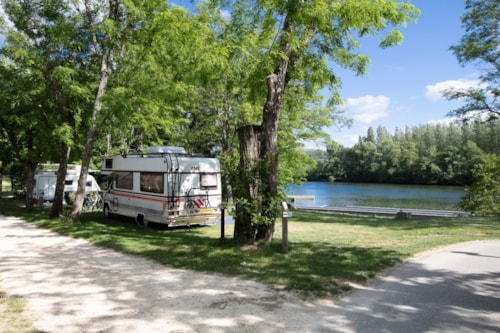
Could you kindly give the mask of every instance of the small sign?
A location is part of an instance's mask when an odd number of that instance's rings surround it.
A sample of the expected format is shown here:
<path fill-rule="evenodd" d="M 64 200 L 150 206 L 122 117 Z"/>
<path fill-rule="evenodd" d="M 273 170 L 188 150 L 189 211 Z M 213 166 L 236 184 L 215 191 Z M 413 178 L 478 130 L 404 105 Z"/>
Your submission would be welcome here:
<path fill-rule="evenodd" d="M 283 218 L 293 217 L 291 216 L 293 215 L 292 212 L 288 211 L 284 211 L 286 212 L 283 212 Z"/>

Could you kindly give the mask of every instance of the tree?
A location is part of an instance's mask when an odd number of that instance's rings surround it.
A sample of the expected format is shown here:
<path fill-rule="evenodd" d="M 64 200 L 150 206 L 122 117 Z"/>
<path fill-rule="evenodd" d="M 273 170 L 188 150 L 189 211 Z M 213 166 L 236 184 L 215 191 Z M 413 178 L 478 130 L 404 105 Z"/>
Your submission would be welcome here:
<path fill-rule="evenodd" d="M 473 214 L 486 215 L 500 215 L 500 173 L 498 172 L 500 169 L 500 156 L 496 155 L 488 155 L 482 158 L 482 162 L 473 170 L 472 174 L 474 179 L 473 184 L 466 188 L 467 193 L 463 198 L 460 203 L 461 208 Z"/>
<path fill-rule="evenodd" d="M 135 1 L 110 0 L 106 5 L 98 1 L 85 0 L 81 9 L 86 19 L 86 27 L 89 32 L 89 42 L 92 47 L 92 53 L 98 60 L 97 88 L 95 92 L 90 120 L 83 151 L 81 171 L 78 183 L 78 188 L 72 208 L 69 216 L 71 220 L 78 220 L 81 212 L 85 193 L 85 186 L 93 151 L 94 145 L 104 125 L 113 115 L 114 107 L 104 107 L 106 93 L 113 71 L 119 70 L 122 63 L 128 56 L 129 48 L 136 43 L 141 44 L 151 42 L 150 29 L 155 16 L 162 12 L 166 5 L 161 1 L 151 1 L 145 2 Z"/>
<path fill-rule="evenodd" d="M 58 174 L 50 218 L 60 217 L 63 207 L 64 184 L 70 152 L 77 142 L 79 128 L 85 121 L 92 89 L 92 67 L 94 63 L 91 58 L 88 30 L 84 24 L 83 17 L 77 9 L 78 4 L 60 0 L 48 2 L 39 0 L 21 1 L 3 0 L 3 7 L 14 27 L 8 28 L 7 39 L 2 51 L 3 55 L 27 71 L 37 82 L 37 99 L 32 99 L 30 106 L 23 111 L 23 116 L 37 122 L 33 127 L 46 133 L 35 142 L 38 154 L 32 162 L 36 166 L 42 159 L 59 161 Z M 17 94 L 27 94 L 29 85 L 18 86 Z M 36 111 L 39 115 L 30 118 L 29 109 Z M 29 172 L 27 178 L 29 189 L 33 177 Z M 33 193 L 30 189 L 26 193 Z"/>
<path fill-rule="evenodd" d="M 2 102 L 0 106 L 0 141 L 4 141 L 0 150 L 0 158 L 5 169 L 10 170 L 12 184 L 20 183 L 25 194 L 25 201 L 27 209 L 33 209 L 33 190 L 35 170 L 41 158 L 50 158 L 50 138 L 53 127 L 47 121 L 43 99 L 44 93 L 42 76 L 39 70 L 30 70 L 28 65 L 36 59 L 32 53 L 21 51 L 11 55 L 9 45 L 17 43 L 27 46 L 24 39 L 17 34 L 7 36 L 6 44 L 2 49 L 2 56 L 0 60 L 0 84 L 2 88 L 0 95 Z"/>
<path fill-rule="evenodd" d="M 397 30 L 389 31 L 391 27 L 405 24 L 410 20 L 416 19 L 419 11 L 409 3 L 393 1 L 313 1 L 291 0 L 289 1 L 260 1 L 252 3 L 254 15 L 259 15 L 260 26 L 254 28 L 269 35 L 269 28 L 273 31 L 272 43 L 263 56 L 265 63 L 260 67 L 266 70 L 260 78 L 261 82 L 266 82 L 266 97 L 263 102 L 261 123 L 242 126 L 237 130 L 240 141 L 240 166 L 241 178 L 247 181 L 242 196 L 241 212 L 237 214 L 235 225 L 235 237 L 247 241 L 263 239 L 268 243 L 272 240 L 275 222 L 278 215 L 279 192 L 278 183 L 279 155 L 278 133 L 282 108 L 287 98 L 293 98 L 286 93 L 291 86 L 302 84 L 308 86 L 313 90 L 317 90 L 324 86 L 338 87 L 339 81 L 325 59 L 330 59 L 340 65 L 353 70 L 358 74 L 363 74 L 369 61 L 368 57 L 354 53 L 358 44 L 352 34 L 357 33 L 360 37 L 378 34 L 381 30 L 390 32 L 380 42 L 380 47 L 390 47 L 402 41 L 402 34 Z M 334 93 L 329 103 L 338 103 L 338 96 Z"/>
<path fill-rule="evenodd" d="M 480 77 L 478 86 L 467 89 L 449 89 L 444 94 L 447 99 L 464 101 L 465 105 L 448 113 L 452 116 L 457 116 L 465 120 L 484 115 L 489 119 L 494 119 L 500 117 L 500 35 L 500 2 L 495 0 L 466 0 L 465 5 L 466 12 L 462 17 L 462 24 L 466 31 L 458 45 L 450 47 L 461 65 L 476 62 L 482 66 L 483 73 Z"/>
<path fill-rule="evenodd" d="M 4 170 L 8 172 L 17 168 L 28 170 L 28 159 L 22 159 L 28 155 L 21 152 L 28 152 L 28 143 L 33 141 L 29 135 L 27 141 L 25 134 L 29 131 L 18 132 L 18 136 L 14 135 L 14 131 L 24 125 L 22 119 L 19 115 L 19 110 L 24 107 L 19 105 L 24 103 L 22 98 L 16 93 L 16 89 L 21 80 L 18 81 L 16 66 L 9 62 L 4 58 L 0 58 L 0 86 L 2 86 L 0 93 L 1 102 L 0 107 L 0 178 L 3 178 Z M 26 196 L 27 209 L 31 209 L 33 206 L 32 201 Z M 11 179 L 14 185 L 17 174 L 11 172 Z M 17 105 L 12 102 L 18 101 Z M 14 130 L 9 130 L 14 127 Z M 35 172 L 33 167 L 33 174 Z"/>

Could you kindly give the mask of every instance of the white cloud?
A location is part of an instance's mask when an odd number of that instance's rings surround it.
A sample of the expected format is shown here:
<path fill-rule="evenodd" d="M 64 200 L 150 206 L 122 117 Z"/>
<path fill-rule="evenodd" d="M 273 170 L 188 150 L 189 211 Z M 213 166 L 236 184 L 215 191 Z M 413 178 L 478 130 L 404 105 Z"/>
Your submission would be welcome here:
<path fill-rule="evenodd" d="M 9 23 L 9 22 L 4 12 L 2 5 L 0 5 L 0 25 L 1 25 L 5 22 L 7 22 L 9 26 Z M 6 38 L 6 36 L 2 34 L 0 34 L 0 48 L 2 48 Z M 2 32 L 4 32 L 3 30 Z"/>
<path fill-rule="evenodd" d="M 451 118 L 445 118 L 441 119 L 431 120 L 427 121 L 427 124 L 432 125 L 444 125 L 446 126 L 451 124 L 457 121 L 458 119 L 454 117 L 449 117 Z"/>
<path fill-rule="evenodd" d="M 228 20 L 232 19 L 231 18 L 231 12 L 230 12 L 227 10 L 221 10 L 221 12 L 220 12 L 223 18 L 227 19 Z"/>
<path fill-rule="evenodd" d="M 346 100 L 344 109 L 346 113 L 346 116 L 351 118 L 357 121 L 368 124 L 378 119 L 385 117 L 389 115 L 389 111 L 388 110 L 390 102 L 390 98 L 386 96 L 381 95 L 377 96 L 369 95 L 356 98 L 349 98 Z"/>
<path fill-rule="evenodd" d="M 443 100 L 443 91 L 453 88 L 454 89 L 467 89 L 473 87 L 477 87 L 481 83 L 477 80 L 459 79 L 457 80 L 450 80 L 446 81 L 438 82 L 432 85 L 427 85 L 426 88 L 425 96 L 428 100 L 433 101 Z"/>
<path fill-rule="evenodd" d="M 340 140 L 339 140 L 341 144 L 345 147 L 351 147 L 358 143 L 359 139 L 360 136 L 358 135 L 351 134 L 349 135 L 342 135 Z"/>

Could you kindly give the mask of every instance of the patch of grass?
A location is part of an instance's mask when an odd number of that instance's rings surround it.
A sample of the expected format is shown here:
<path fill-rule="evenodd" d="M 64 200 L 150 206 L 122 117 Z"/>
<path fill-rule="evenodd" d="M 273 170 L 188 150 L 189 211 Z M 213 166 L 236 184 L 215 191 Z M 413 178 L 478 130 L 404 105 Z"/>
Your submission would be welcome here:
<path fill-rule="evenodd" d="M 350 289 L 351 283 L 362 283 L 413 254 L 441 246 L 465 241 L 500 238 L 500 221 L 496 218 L 465 217 L 455 218 L 414 218 L 407 220 L 400 220 L 390 217 L 371 217 L 320 212 L 294 211 L 293 218 L 289 218 L 289 253 L 282 252 L 281 223 L 277 223 L 274 241 L 268 245 L 259 244 L 258 249 L 244 249 L 232 239 L 233 225 L 226 225 L 225 242 L 220 243 L 220 228 L 216 226 L 172 229 L 160 228 L 150 229 L 137 227 L 133 220 L 117 217 L 108 221 L 98 212 L 87 212 L 82 214 L 81 223 L 74 223 L 64 219 L 48 220 L 48 210 L 27 212 L 19 201 L 5 200 L 0 208 L 0 213 L 18 216 L 41 227 L 76 238 L 84 238 L 97 245 L 130 254 L 149 258 L 163 264 L 206 272 L 212 272 L 241 277 L 281 286 L 289 290 L 296 291 L 305 296 L 337 296 Z"/>
<path fill-rule="evenodd" d="M 17 297 L 9 296 L 0 290 L 0 333 L 43 333 L 33 328 L 31 319 L 25 312 L 25 307 L 26 303 L 24 299 Z"/>

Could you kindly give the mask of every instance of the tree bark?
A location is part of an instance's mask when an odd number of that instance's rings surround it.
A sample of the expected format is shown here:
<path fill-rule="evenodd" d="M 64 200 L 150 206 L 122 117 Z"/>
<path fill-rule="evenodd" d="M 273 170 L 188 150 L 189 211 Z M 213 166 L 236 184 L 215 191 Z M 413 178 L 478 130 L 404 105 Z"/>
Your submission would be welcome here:
<path fill-rule="evenodd" d="M 112 72 L 111 67 L 114 57 L 114 48 L 108 40 L 105 47 L 101 62 L 101 70 L 99 86 L 94 103 L 91 122 L 87 135 L 87 139 L 82 159 L 82 163 L 81 170 L 78 182 L 78 187 L 69 217 L 73 221 L 78 221 L 82 210 L 86 187 L 86 182 L 89 170 L 90 163 L 92 155 L 93 147 L 100 130 L 100 126 L 98 124 L 101 117 L 102 103 L 102 99 L 106 91 L 107 85 Z"/>
<path fill-rule="evenodd" d="M 240 145 L 240 176 L 242 192 L 239 197 L 245 199 L 236 204 L 236 215 L 234 237 L 244 241 L 264 240 L 267 244 L 271 242 L 273 237 L 278 210 L 277 202 L 278 192 L 278 168 L 279 164 L 278 143 L 278 129 L 282 98 L 285 86 L 285 79 L 288 62 L 284 59 L 277 67 L 277 74 L 272 74 L 267 77 L 268 94 L 266 103 L 264 107 L 262 127 L 251 125 L 238 128 L 238 134 Z"/>
<path fill-rule="evenodd" d="M 259 150 L 252 162 L 257 166 L 257 178 L 260 184 L 255 189 L 257 193 L 246 192 L 245 200 L 250 201 L 254 200 L 258 206 L 251 225 L 252 235 L 246 234 L 246 240 L 263 240 L 267 243 L 271 242 L 273 237 L 276 219 L 279 211 L 278 203 L 278 169 L 279 165 L 278 134 L 279 118 L 282 105 L 282 100 L 288 80 L 288 67 L 293 54 L 294 50 L 288 39 L 294 31 L 293 23 L 288 15 L 284 23 L 280 47 L 280 56 L 277 56 L 274 73 L 266 77 L 268 92 L 266 102 L 263 109 L 263 118 L 258 137 Z M 240 147 L 240 154 L 245 153 L 250 142 L 244 140 L 250 140 L 252 136 L 239 135 Z M 247 211 L 245 216 L 240 217 L 242 223 L 250 223 Z M 248 167 L 242 159 L 239 166 L 244 169 Z M 239 132 L 239 133 L 246 128 L 242 127 Z M 245 230 L 243 226 L 238 226 Z"/>
<path fill-rule="evenodd" d="M 268 222 L 259 226 L 256 237 L 258 239 L 264 239 L 267 244 L 272 241 L 278 210 L 278 204 L 277 200 L 278 194 L 278 169 L 279 163 L 278 140 L 279 113 L 280 115 L 283 94 L 285 87 L 285 77 L 288 64 L 287 60 L 282 60 L 277 67 L 277 73 L 267 76 L 268 95 L 263 113 L 261 158 L 264 163 L 264 167 L 260 168 L 261 176 L 264 180 L 262 188 L 262 212 L 267 218 Z"/>
<path fill-rule="evenodd" d="M 102 98 L 104 97 L 112 71 L 112 66 L 115 59 L 115 51 L 118 46 L 122 42 L 119 36 L 114 40 L 109 36 L 105 36 L 102 48 L 102 52 L 100 55 L 100 77 L 99 84 L 94 103 L 91 122 L 87 135 L 87 139 L 83 153 L 81 170 L 78 183 L 78 187 L 72 209 L 69 216 L 72 221 L 79 221 L 84 199 L 86 182 L 95 141 L 100 131 L 102 123 L 106 117 L 102 115 Z M 110 0 L 108 18 L 118 24 L 122 24 L 124 19 L 123 5 L 121 1 L 115 0 Z M 91 25 L 92 19 L 90 14 L 91 10 L 88 0 L 85 4 L 86 9 L 89 14 L 89 22 Z M 96 50 L 98 50 L 97 41 L 97 36 L 94 34 L 93 38 Z M 123 48 L 122 50 L 121 58 L 125 56 Z"/>
<path fill-rule="evenodd" d="M 33 209 L 33 196 L 34 182 L 35 184 L 34 178 L 37 165 L 37 163 L 26 163 L 24 167 L 25 168 L 26 180 L 26 188 L 25 201 L 26 207 L 29 211 Z"/>
<path fill-rule="evenodd" d="M 61 217 L 63 214 L 63 204 L 64 190 L 65 180 L 67 172 L 68 163 L 69 159 L 70 149 L 69 145 L 65 143 L 61 144 L 60 158 L 57 177 L 53 203 L 49 216 L 50 219 Z"/>
<path fill-rule="evenodd" d="M 239 199 L 236 203 L 236 210 L 235 221 L 234 238 L 246 242 L 254 240 L 256 232 L 256 212 L 255 205 L 260 208 L 261 204 L 259 196 L 260 177 L 258 173 L 258 164 L 260 160 L 260 126 L 252 125 L 249 125 L 238 128 L 238 136 L 240 144 L 240 161 L 239 170 L 240 184 L 235 190 Z"/>
<path fill-rule="evenodd" d="M 110 51 L 111 55 L 107 55 L 108 59 L 103 59 L 101 66 L 101 76 L 98 90 L 94 104 L 91 125 L 87 134 L 87 139 L 82 159 L 82 163 L 81 170 L 78 182 L 78 186 L 71 212 L 69 217 L 73 221 L 78 221 L 81 213 L 85 194 L 87 178 L 94 145 L 97 136 L 99 132 L 99 128 L 97 124 L 102 108 L 102 97 L 103 97 L 111 74 L 111 70 L 108 66 L 112 59 L 112 51 Z"/>

